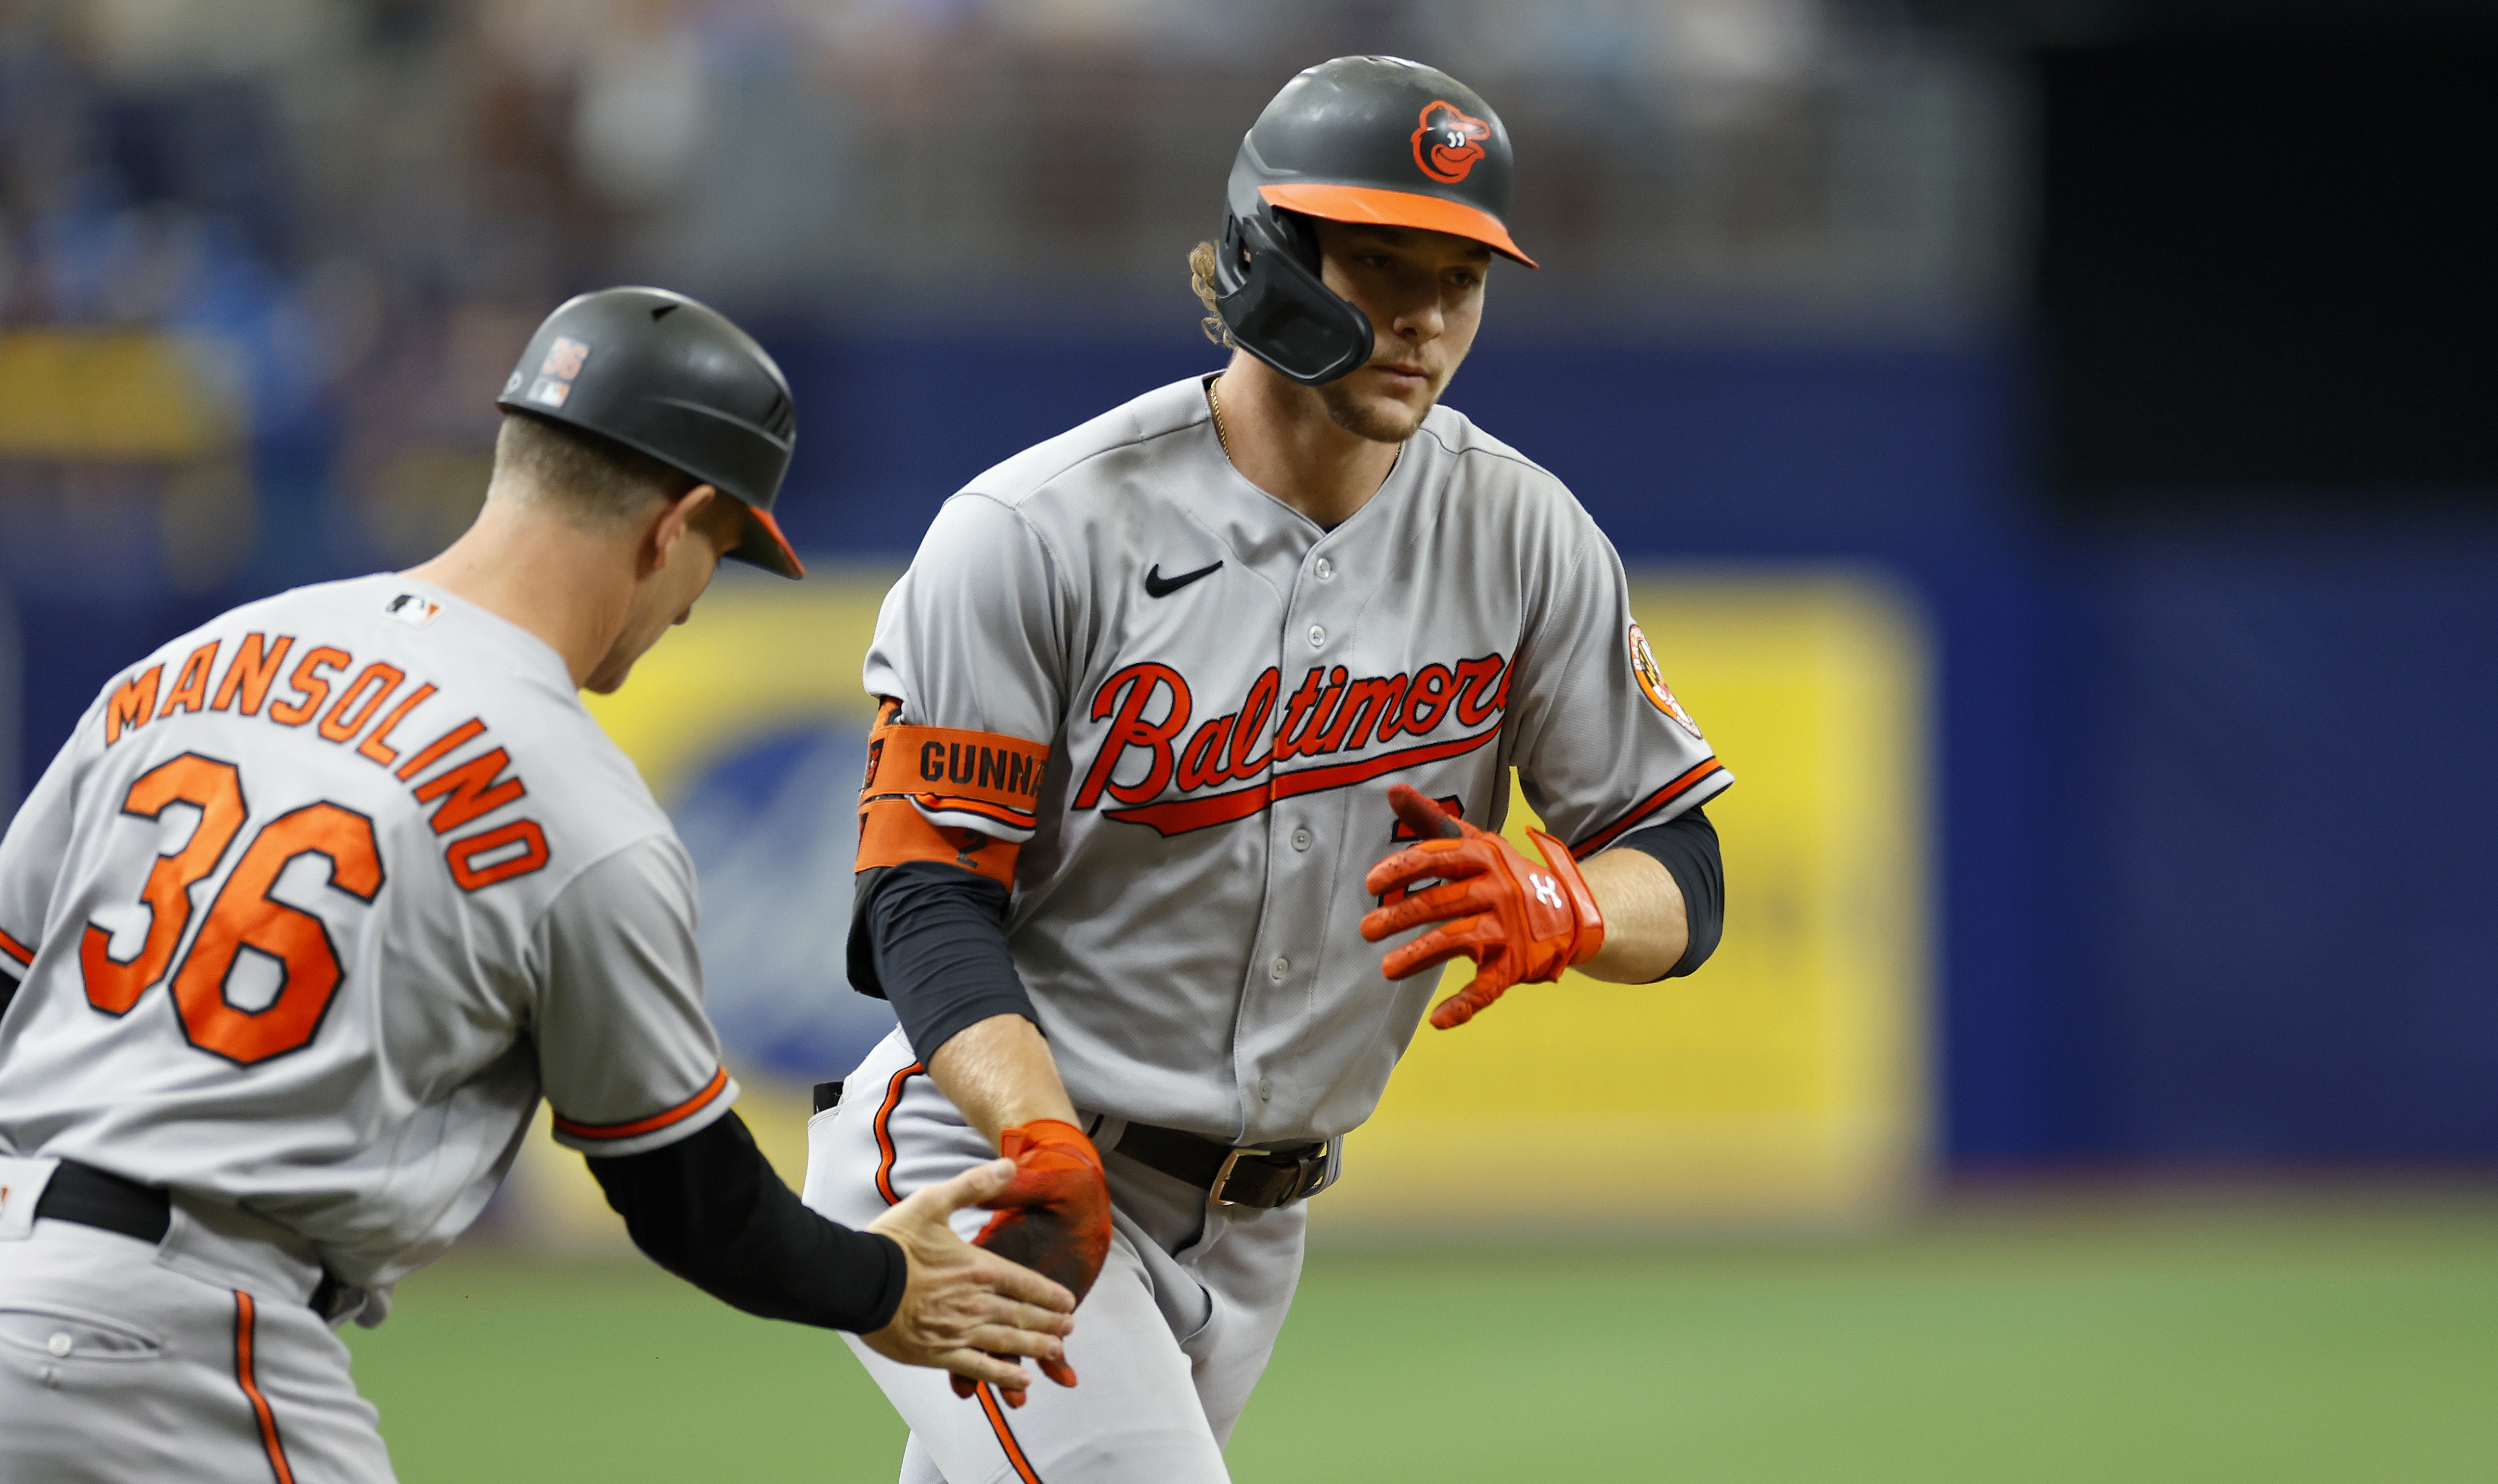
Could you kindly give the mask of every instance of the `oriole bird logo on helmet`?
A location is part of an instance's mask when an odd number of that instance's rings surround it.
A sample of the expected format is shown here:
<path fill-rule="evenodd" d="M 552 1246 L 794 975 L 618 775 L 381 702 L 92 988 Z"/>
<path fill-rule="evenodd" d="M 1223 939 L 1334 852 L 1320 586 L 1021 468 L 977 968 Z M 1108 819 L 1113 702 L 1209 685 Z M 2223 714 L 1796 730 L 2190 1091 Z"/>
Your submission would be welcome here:
<path fill-rule="evenodd" d="M 1482 142 L 1491 138 L 1490 126 L 1444 100 L 1434 100 L 1424 109 L 1412 140 L 1416 164 L 1428 177 L 1449 184 L 1464 181 L 1476 162 L 1488 153 Z"/>

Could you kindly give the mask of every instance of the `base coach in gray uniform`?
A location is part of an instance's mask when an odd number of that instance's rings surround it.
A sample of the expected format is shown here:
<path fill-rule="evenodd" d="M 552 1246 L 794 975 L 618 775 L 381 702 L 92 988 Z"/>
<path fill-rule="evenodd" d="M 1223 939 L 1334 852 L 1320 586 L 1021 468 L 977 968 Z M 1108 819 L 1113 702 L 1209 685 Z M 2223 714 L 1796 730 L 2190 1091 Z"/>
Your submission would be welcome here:
<path fill-rule="evenodd" d="M 1475 339 L 1493 256 L 1532 266 L 1506 227 L 1513 161 L 1503 125 L 1481 97 L 1439 71 L 1388 57 L 1330 61 L 1294 78 L 1248 132 L 1231 175 L 1224 238 L 1191 255 L 1200 289 L 1234 354 L 1224 371 L 1155 390 L 981 475 L 946 503 L 882 610 L 864 679 L 881 707 L 867 759 L 850 982 L 892 1000 L 901 1023 L 812 1126 L 808 1204 L 851 1224 L 1003 1151 L 1019 1169 L 995 1216 L 959 1213 L 957 1228 L 1085 1295 L 1064 1361 L 1085 1383 L 1020 1395 L 908 1370 L 853 1345 L 912 1428 L 903 1480 L 1201 1484 L 1226 1478 L 1222 1450 L 1269 1354 L 1298 1277 L 1307 1199 L 1336 1178 L 1341 1137 L 1368 1118 L 1428 1002 L 1433 967 L 1464 955 L 1479 972 L 1429 1016 L 1453 1027 L 1515 984 L 1581 972 L 1638 983 L 1694 970 L 1718 940 L 1722 893 L 1715 836 L 1698 806 L 1732 781 L 1664 680 L 1613 548 L 1556 478 L 1437 401 Z M 1498 837 L 1514 769 L 1546 826 L 1528 855 Z"/>
<path fill-rule="evenodd" d="M 622 685 L 636 659 L 689 611 L 724 555 L 801 575 L 770 513 L 795 438 L 787 387 L 764 351 L 720 314 L 673 293 L 620 288 L 572 300 L 542 325 L 503 391 L 504 421 L 482 514 L 459 543 L 421 568 L 303 588 L 235 610 L 128 668 L 96 701 L 0 839 L 0 1483 L 378 1484 L 392 1475 L 373 1407 L 357 1394 L 336 1325 L 382 1322 L 395 1282 L 443 1250 L 486 1205 L 544 1096 L 560 1142 L 582 1152 L 638 1245 L 667 1269 L 751 1313 L 856 1332 L 879 1357 L 1028 1386 L 1018 1355 L 1058 1366 L 1074 1294 L 952 1233 L 948 1216 L 1008 1186 L 1010 1164 L 977 1160 L 854 1231 L 806 1210 L 764 1161 L 732 1106 L 738 1094 L 703 1008 L 692 869 L 665 815 L 578 697 Z"/>

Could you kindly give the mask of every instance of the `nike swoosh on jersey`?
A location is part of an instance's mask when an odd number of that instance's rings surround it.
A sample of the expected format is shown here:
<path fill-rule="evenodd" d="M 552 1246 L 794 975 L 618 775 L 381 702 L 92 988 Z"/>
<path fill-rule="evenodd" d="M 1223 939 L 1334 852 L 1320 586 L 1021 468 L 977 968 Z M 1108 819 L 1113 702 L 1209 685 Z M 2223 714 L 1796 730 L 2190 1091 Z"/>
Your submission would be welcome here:
<path fill-rule="evenodd" d="M 1149 597 L 1161 598 L 1215 572 L 1223 566 L 1224 562 L 1218 561 L 1198 570 L 1168 579 L 1161 577 L 1158 563 L 1150 569 L 1144 580 L 1144 585 Z"/>

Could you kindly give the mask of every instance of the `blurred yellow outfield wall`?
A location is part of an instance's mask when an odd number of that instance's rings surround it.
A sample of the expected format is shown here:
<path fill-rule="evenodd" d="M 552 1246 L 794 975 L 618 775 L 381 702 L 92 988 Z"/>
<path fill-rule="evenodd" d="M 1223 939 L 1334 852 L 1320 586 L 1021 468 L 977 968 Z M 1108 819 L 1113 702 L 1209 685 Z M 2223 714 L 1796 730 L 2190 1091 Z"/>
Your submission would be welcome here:
<path fill-rule="evenodd" d="M 1445 1034 L 1424 1026 L 1375 1119 L 1349 1138 L 1344 1181 L 1312 1207 L 1321 1231 L 1449 1222 L 1493 1226 L 1553 1217 L 1619 1225 L 1847 1221 L 1876 1216 L 1913 1195 L 1922 1172 L 1927 1131 L 1924 1063 L 1928 928 L 1926 639 L 1895 589 L 1862 573 L 1709 569 L 1640 573 L 1633 606 L 1676 689 L 1740 780 L 1710 811 L 1725 844 L 1730 912 L 1723 945 L 1699 976 L 1649 986 L 1613 986 L 1572 975 L 1558 985 L 1520 987 L 1470 1025 Z M 766 738 L 813 728 L 862 735 L 871 717 L 858 671 L 890 570 L 833 570 L 800 584 L 725 579 L 618 694 L 590 704 L 672 810 L 718 762 Z M 559 1244 L 612 1241 L 620 1234 L 575 1158 L 533 1137 L 513 1192 L 525 1231 Z M 749 1122 L 793 1183 L 804 1169 L 802 1079 L 741 1069 Z M 846 883 L 828 878 L 817 890 L 822 914 L 847 915 Z M 1533 816 L 1514 794 L 1509 829 L 1517 837 Z M 832 955 L 822 994 L 849 996 Z M 725 905 L 706 873 L 707 919 Z M 1453 991 L 1472 969 L 1458 963 L 1444 987 Z"/>
<path fill-rule="evenodd" d="M 23 331 L 0 334 L 0 458 L 182 459 L 214 453 L 232 444 L 242 430 L 241 376 L 233 348 L 210 339 L 121 331 L 83 332 Z"/>

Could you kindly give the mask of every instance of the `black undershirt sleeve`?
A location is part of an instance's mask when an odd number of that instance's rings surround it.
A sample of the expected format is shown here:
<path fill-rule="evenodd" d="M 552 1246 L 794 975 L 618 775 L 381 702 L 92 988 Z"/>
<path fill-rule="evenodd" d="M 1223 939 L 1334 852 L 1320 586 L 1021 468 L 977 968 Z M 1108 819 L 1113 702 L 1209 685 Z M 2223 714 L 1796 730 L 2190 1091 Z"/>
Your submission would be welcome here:
<path fill-rule="evenodd" d="M 942 862 L 912 862 L 859 873 L 848 950 L 849 979 L 855 989 L 890 1000 L 914 1053 L 924 1061 L 957 1032 L 997 1014 L 1017 1014 L 1038 1024 L 1038 1017 L 1012 962 L 1004 930 L 1009 896 L 999 883 Z M 1689 933 L 1686 950 L 1665 977 L 1684 976 L 1698 969 L 1715 950 L 1722 932 L 1724 892 L 1719 839 L 1702 808 L 1695 807 L 1675 819 L 1632 834 L 1616 846 L 1642 850 L 1664 865 L 1683 896 Z"/>
<path fill-rule="evenodd" d="M 9 1005 L 19 986 L 19 979 L 5 972 L 0 972 L 0 1016 L 5 1016 Z"/>
<path fill-rule="evenodd" d="M 587 1163 L 637 1246 L 658 1265 L 733 1307 L 757 1316 L 861 1333 L 884 1327 L 899 1308 L 908 1277 L 902 1247 L 888 1237 L 843 1227 L 806 1208 L 765 1160 L 741 1119 L 732 1111 L 691 1136 L 638 1154 L 589 1157 Z"/>
<path fill-rule="evenodd" d="M 1721 940 L 1724 915 L 1724 885 L 1719 837 L 1700 806 L 1695 806 L 1666 823 L 1638 831 L 1622 838 L 1615 848 L 1634 848 L 1652 857 L 1665 867 L 1682 894 L 1688 928 L 1687 949 L 1664 977 L 1690 975 L 1708 960 Z"/>
<path fill-rule="evenodd" d="M 915 1054 L 924 1063 L 954 1034 L 981 1021 L 1006 1013 L 1038 1023 L 1038 1016 L 1009 953 L 1005 925 L 1010 898 L 1004 885 L 944 862 L 916 861 L 859 872 L 848 949 L 849 981 L 860 992 L 888 999 Z"/>

